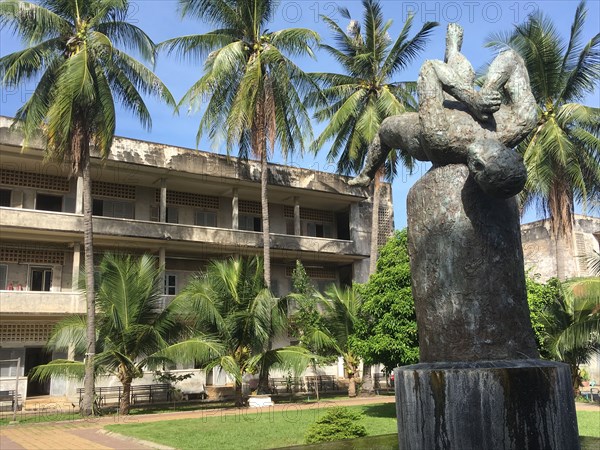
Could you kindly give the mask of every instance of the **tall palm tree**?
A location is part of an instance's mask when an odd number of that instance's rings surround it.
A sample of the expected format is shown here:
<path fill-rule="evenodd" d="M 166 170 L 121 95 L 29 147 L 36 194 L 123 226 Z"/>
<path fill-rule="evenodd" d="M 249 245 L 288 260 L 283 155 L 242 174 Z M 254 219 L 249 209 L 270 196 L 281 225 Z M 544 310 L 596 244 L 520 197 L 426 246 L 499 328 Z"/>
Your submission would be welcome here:
<path fill-rule="evenodd" d="M 600 355 L 600 277 L 575 279 L 563 284 L 562 289 L 562 295 L 552 304 L 548 308 L 543 317 L 544 329 L 546 342 L 554 358 L 570 365 L 574 392 L 578 393 L 581 382 L 579 366 L 583 364 L 588 364 L 593 355 Z"/>
<path fill-rule="evenodd" d="M 38 82 L 33 95 L 16 113 L 15 123 L 24 133 L 24 146 L 42 129 L 46 142 L 46 153 L 49 158 L 66 159 L 72 164 L 72 171 L 83 178 L 83 226 L 87 293 L 88 345 L 86 351 L 86 393 L 82 407 L 82 414 L 92 414 L 94 382 L 95 328 L 93 238 L 90 163 L 90 145 L 104 158 L 109 154 L 115 129 L 115 99 L 134 114 L 147 129 L 151 124 L 150 114 L 140 94 L 153 94 L 174 105 L 174 100 L 166 87 L 149 69 L 125 51 L 133 51 L 147 61 L 153 62 L 155 50 L 152 40 L 140 29 L 128 21 L 128 2 L 124 0 L 42 0 L 38 4 L 12 0 L 3 0 L 0 4 L 0 26 L 9 28 L 23 39 L 25 49 L 0 57 L 0 78 L 3 86 L 19 86 L 31 79 Z M 124 51 L 114 45 L 119 43 Z"/>
<path fill-rule="evenodd" d="M 271 286 L 270 259 L 270 233 L 267 188 L 268 178 L 268 159 L 278 143 L 281 154 L 286 157 L 297 149 L 304 151 L 304 140 L 312 138 L 311 123 L 301 99 L 311 86 L 311 82 L 304 72 L 291 61 L 288 56 L 313 56 L 311 46 L 317 42 L 318 36 L 313 30 L 294 28 L 272 31 L 266 28 L 273 17 L 277 4 L 276 0 L 179 0 L 182 15 L 205 20 L 217 27 L 214 31 L 200 35 L 192 35 L 171 39 L 161 44 L 168 51 L 193 60 L 206 57 L 203 76 L 186 93 L 179 105 L 187 104 L 196 109 L 204 98 L 210 98 L 199 125 L 197 140 L 206 132 L 211 139 L 224 135 L 228 151 L 237 145 L 241 157 L 246 158 L 251 154 L 260 160 L 264 275 L 267 287 Z"/>
<path fill-rule="evenodd" d="M 340 15 L 350 21 L 346 31 L 330 17 L 321 16 L 333 33 L 336 46 L 322 44 L 321 47 L 341 64 L 344 73 L 311 73 L 322 89 L 310 94 L 307 104 L 317 108 L 315 115 L 318 121 L 327 121 L 328 125 L 313 144 L 312 149 L 316 152 L 333 139 L 328 155 L 330 161 L 337 161 L 338 172 L 345 174 L 358 173 L 364 162 L 368 148 L 375 138 L 382 122 L 387 117 L 416 109 L 414 94 L 416 86 L 415 82 L 397 82 L 393 79 L 414 60 L 424 48 L 426 42 L 437 22 L 427 22 L 412 38 L 408 38 L 413 22 L 413 16 L 408 17 L 398 37 L 393 42 L 388 32 L 392 24 L 391 20 L 385 21 L 380 3 L 376 0 L 362 0 L 364 14 L 362 26 L 357 20 L 353 20 L 345 7 L 339 8 Z M 413 159 L 405 153 L 396 154 L 393 150 L 389 156 L 385 167 L 376 175 L 373 189 L 372 238 L 371 244 L 370 273 L 375 272 L 378 246 L 379 211 L 380 197 L 380 181 L 385 172 L 390 181 L 396 174 L 398 159 L 411 170 L 413 166 Z"/>
<path fill-rule="evenodd" d="M 597 194 L 600 184 L 600 109 L 587 106 L 579 103 L 585 95 L 594 91 L 600 78 L 600 32 L 583 44 L 581 39 L 587 11 L 582 0 L 577 7 L 568 42 L 564 42 L 551 21 L 540 12 L 531 16 L 524 24 L 516 26 L 512 34 L 492 36 L 488 45 L 498 48 L 510 46 L 522 56 L 528 69 L 533 93 L 538 103 L 539 113 L 538 125 L 517 149 L 523 154 L 528 173 L 528 180 L 522 195 L 524 209 L 535 204 L 549 217 L 552 236 L 556 244 L 557 277 L 563 281 L 568 275 L 567 269 L 574 265 L 573 244 L 573 223 L 574 205 L 579 202 L 586 204 Z"/>
<path fill-rule="evenodd" d="M 307 294 L 318 297 L 319 308 L 323 313 L 323 320 L 318 322 L 304 330 L 303 344 L 320 354 L 328 356 L 332 353 L 342 357 L 344 362 L 344 370 L 348 383 L 348 391 L 349 397 L 356 397 L 356 384 L 360 358 L 353 347 L 353 337 L 358 321 L 360 308 L 362 304 L 362 298 L 354 287 L 340 288 L 331 284 L 323 295 L 315 292 Z"/>
<path fill-rule="evenodd" d="M 209 360 L 222 351 L 220 344 L 206 339 L 192 339 L 191 328 L 184 323 L 185 314 L 178 304 L 171 304 L 162 310 L 163 275 L 153 256 L 145 255 L 138 257 L 105 254 L 99 266 L 99 281 L 96 297 L 98 311 L 95 368 L 96 373 L 115 375 L 123 385 L 123 393 L 120 400 L 120 414 L 129 414 L 131 385 L 134 379 L 142 377 L 144 369 L 151 369 L 180 362 L 189 362 Z M 77 352 L 82 353 L 86 350 L 86 316 L 72 316 L 58 323 L 51 335 L 48 346 L 52 350 L 63 351 L 73 344 Z M 81 377 L 84 372 L 82 362 L 64 360 L 55 360 L 45 365 L 34 368 L 33 377 L 42 380 L 55 376 L 68 376 Z"/>
<path fill-rule="evenodd" d="M 212 261 L 205 271 L 192 279 L 186 287 L 176 298 L 173 303 L 186 305 L 192 311 L 195 318 L 195 329 L 209 337 L 208 345 L 217 341 L 223 349 L 203 365 L 207 372 L 218 367 L 234 379 L 237 405 L 242 405 L 242 379 L 245 374 L 259 374 L 259 393 L 266 393 L 269 371 L 273 366 L 301 370 L 308 365 L 310 354 L 300 347 L 289 347 L 278 349 L 271 349 L 270 345 L 273 338 L 287 330 L 287 320 L 285 303 L 274 297 L 264 283 L 262 263 L 260 257 Z"/>

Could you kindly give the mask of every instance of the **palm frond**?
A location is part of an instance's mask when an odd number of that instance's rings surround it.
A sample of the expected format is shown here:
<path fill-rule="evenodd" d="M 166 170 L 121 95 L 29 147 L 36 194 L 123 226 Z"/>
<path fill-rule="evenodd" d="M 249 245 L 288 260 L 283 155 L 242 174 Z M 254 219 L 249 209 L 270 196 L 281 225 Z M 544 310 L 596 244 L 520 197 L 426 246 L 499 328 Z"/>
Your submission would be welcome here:
<path fill-rule="evenodd" d="M 28 376 L 33 380 L 46 381 L 52 378 L 71 378 L 81 380 L 84 378 L 84 371 L 85 367 L 83 362 L 60 359 L 55 359 L 47 364 L 34 367 L 29 373 Z"/>

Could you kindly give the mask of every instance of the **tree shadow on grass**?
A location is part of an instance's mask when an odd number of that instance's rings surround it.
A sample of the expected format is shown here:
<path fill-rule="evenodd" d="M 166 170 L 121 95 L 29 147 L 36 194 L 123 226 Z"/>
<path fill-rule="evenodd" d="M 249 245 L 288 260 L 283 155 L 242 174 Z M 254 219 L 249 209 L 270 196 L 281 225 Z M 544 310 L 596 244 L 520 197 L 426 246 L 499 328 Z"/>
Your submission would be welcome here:
<path fill-rule="evenodd" d="M 365 415 L 370 417 L 389 418 L 396 418 L 396 407 L 395 403 L 383 403 L 385 404 L 366 405 L 362 408 Z"/>

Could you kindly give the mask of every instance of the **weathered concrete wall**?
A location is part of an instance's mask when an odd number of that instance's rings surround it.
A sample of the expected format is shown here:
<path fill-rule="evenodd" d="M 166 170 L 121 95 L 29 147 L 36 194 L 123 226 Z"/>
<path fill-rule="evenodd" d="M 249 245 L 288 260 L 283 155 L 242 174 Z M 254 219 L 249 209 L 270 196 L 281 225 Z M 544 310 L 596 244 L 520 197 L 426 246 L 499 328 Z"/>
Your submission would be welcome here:
<path fill-rule="evenodd" d="M 86 312 L 85 300 L 81 294 L 70 292 L 47 292 L 25 291 L 0 291 L 0 314 L 25 314 L 33 312 L 37 314 L 81 314 Z"/>
<path fill-rule="evenodd" d="M 557 264 L 555 242 L 551 234 L 549 221 L 537 221 L 521 225 L 521 231 L 526 269 L 530 275 L 536 277 L 543 282 L 556 276 Z M 567 278 L 593 275 L 588 269 L 585 257 L 595 251 L 599 251 L 600 231 L 600 218 L 589 216 L 575 215 L 574 226 L 574 240 L 572 246 L 573 261 L 567 267 Z"/>

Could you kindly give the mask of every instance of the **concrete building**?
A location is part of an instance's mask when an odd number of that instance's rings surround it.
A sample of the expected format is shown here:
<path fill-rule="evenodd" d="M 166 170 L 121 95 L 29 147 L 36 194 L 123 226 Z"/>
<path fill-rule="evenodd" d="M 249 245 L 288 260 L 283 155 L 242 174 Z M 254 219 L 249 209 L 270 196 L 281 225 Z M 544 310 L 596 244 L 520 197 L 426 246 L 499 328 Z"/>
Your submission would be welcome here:
<path fill-rule="evenodd" d="M 541 220 L 522 225 L 521 230 L 526 270 L 531 274 L 538 277 L 543 282 L 557 275 L 557 266 L 555 240 L 551 238 L 550 226 L 549 221 Z M 567 265 L 567 278 L 591 276 L 587 259 L 594 252 L 600 252 L 600 218 L 580 215 L 574 215 L 574 238 L 571 251 L 573 258 L 571 263 Z"/>
<path fill-rule="evenodd" d="M 154 254 L 166 266 L 164 300 L 165 304 L 182 289 L 191 275 L 204 267 L 208 260 L 235 255 L 254 255 L 262 253 L 259 164 L 189 149 L 117 137 L 106 161 L 94 157 L 92 163 L 95 251 L 99 254 L 105 251 Z M 47 354 L 43 349 L 53 325 L 64 316 L 86 312 L 84 298 L 76 289 L 83 258 L 81 179 L 70 177 L 67 166 L 44 161 L 43 146 L 39 141 L 22 152 L 22 137 L 9 129 L 13 119 L 0 116 L 0 361 L 21 359 L 20 377 L 24 377 L 31 367 L 65 355 Z M 309 275 L 321 287 L 331 283 L 345 284 L 367 281 L 371 232 L 371 190 L 347 186 L 345 178 L 333 174 L 271 164 L 269 178 L 271 233 L 272 287 L 276 295 L 285 295 L 290 289 L 291 273 L 297 259 L 303 262 Z M 74 388 L 58 381 L 44 384 L 21 378 L 22 398 L 46 394 L 61 395 Z M 390 186 L 384 185 L 380 210 L 380 237 L 383 242 L 393 231 L 393 212 Z M 0 363 L 0 390 L 14 389 L 16 362 Z M 190 383 L 205 383 L 204 375 L 199 373 Z"/>

